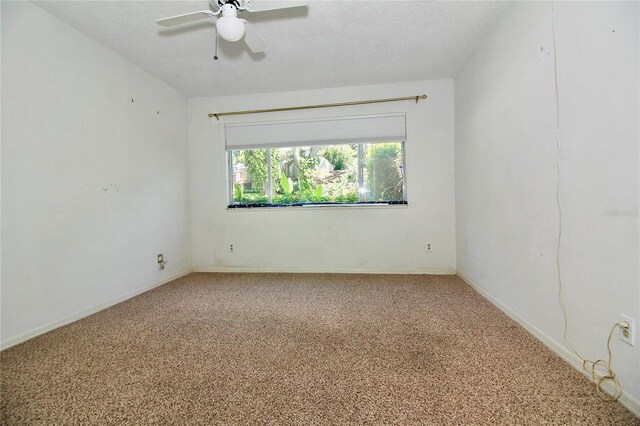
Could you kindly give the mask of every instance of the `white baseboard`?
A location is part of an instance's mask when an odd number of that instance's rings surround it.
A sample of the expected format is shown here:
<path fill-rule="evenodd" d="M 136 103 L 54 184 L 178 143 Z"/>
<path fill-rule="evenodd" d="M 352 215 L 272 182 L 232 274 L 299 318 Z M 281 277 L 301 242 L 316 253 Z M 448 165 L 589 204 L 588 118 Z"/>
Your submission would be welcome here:
<path fill-rule="evenodd" d="M 21 343 L 52 330 L 71 323 L 100 311 L 155 288 L 181 277 L 189 274 L 193 271 L 189 269 L 173 275 L 155 283 L 144 286 L 101 304 L 95 306 L 91 308 L 31 330 L 27 332 L 11 338 L 4 341 L 0 342 L 0 351 Z"/>
<path fill-rule="evenodd" d="M 313 269 L 302 269 L 298 270 L 271 268 L 253 268 L 231 267 L 194 267 L 193 272 L 222 273 L 294 273 L 317 274 L 392 274 L 396 275 L 401 274 L 413 275 L 411 274 L 432 275 L 456 275 L 455 269 L 412 270 L 395 271 L 368 269 L 329 269 L 325 270 Z"/>
<path fill-rule="evenodd" d="M 456 272 L 458 276 L 475 290 L 519 324 L 534 337 L 590 380 L 593 378 L 582 368 L 582 363 L 581 359 L 568 349 L 528 322 L 499 301 L 473 281 L 459 272 Z M 619 397 L 618 401 L 636 416 L 640 417 L 640 402 L 623 390 L 623 394 Z M 604 383 L 603 388 L 608 394 L 613 394 L 614 388 L 608 383 Z"/>

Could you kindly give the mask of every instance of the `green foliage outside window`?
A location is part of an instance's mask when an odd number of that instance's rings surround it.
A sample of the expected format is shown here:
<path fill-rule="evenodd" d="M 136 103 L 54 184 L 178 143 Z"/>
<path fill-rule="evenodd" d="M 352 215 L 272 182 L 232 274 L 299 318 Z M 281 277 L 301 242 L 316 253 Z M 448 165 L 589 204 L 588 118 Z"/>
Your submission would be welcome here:
<path fill-rule="evenodd" d="M 321 155 L 331 163 L 336 171 L 343 170 L 348 170 L 349 168 L 354 166 L 357 159 L 357 145 L 335 145 L 327 147 L 323 150 Z"/>
<path fill-rule="evenodd" d="M 391 200 L 403 200 L 402 190 L 403 182 L 401 172 L 402 168 L 401 145 L 398 143 L 382 143 L 380 144 L 373 144 L 368 147 L 365 157 L 366 173 L 365 171 L 366 186 L 369 191 L 369 196 L 372 201 Z"/>
<path fill-rule="evenodd" d="M 237 161 L 245 165 L 251 175 L 252 181 L 257 187 L 262 187 L 267 180 L 266 148 L 261 150 L 240 150 Z"/>
<path fill-rule="evenodd" d="M 329 202 L 350 203 L 361 201 L 380 201 L 403 200 L 402 151 L 402 143 L 363 144 L 362 169 L 363 173 L 362 180 L 363 188 L 358 189 L 358 144 L 348 144 L 328 146 L 314 146 L 268 149 L 271 160 L 271 180 L 268 176 L 267 159 L 267 149 L 242 150 L 232 151 L 232 164 L 234 168 L 233 202 L 241 204 L 269 204 L 269 192 L 271 192 L 271 204 L 321 203 Z M 267 187 L 271 181 L 271 190 Z"/>

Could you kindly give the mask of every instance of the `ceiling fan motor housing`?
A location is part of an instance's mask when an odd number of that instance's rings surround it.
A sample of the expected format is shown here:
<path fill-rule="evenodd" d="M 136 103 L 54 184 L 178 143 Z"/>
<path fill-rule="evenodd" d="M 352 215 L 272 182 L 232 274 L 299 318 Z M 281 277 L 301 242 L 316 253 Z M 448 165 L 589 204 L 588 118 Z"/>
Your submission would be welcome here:
<path fill-rule="evenodd" d="M 222 9 L 224 5 L 230 5 L 235 6 L 236 9 L 240 9 L 241 6 L 239 1 L 237 0 L 228 0 L 226 1 L 222 0 L 218 0 L 219 7 Z"/>
<path fill-rule="evenodd" d="M 238 9 L 236 5 L 231 2 L 227 3 L 226 3 L 221 6 L 221 13 L 223 17 L 237 17 L 238 11 Z"/>

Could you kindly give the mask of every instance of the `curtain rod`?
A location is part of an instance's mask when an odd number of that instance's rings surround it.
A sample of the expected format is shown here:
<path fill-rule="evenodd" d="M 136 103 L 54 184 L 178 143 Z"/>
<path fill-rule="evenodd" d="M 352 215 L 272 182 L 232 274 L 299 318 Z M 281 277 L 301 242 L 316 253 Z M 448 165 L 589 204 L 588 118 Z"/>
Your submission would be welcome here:
<path fill-rule="evenodd" d="M 337 103 L 312 105 L 288 107 L 265 109 L 226 112 L 216 113 L 209 113 L 207 117 L 215 117 L 218 121 L 221 116 L 237 115 L 254 114 L 272 112 L 313 109 L 322 108 L 368 104 L 392 102 L 411 100 L 415 100 L 416 104 L 421 99 L 426 99 L 428 95 L 424 94 L 422 95 L 382 99 L 353 101 Z"/>

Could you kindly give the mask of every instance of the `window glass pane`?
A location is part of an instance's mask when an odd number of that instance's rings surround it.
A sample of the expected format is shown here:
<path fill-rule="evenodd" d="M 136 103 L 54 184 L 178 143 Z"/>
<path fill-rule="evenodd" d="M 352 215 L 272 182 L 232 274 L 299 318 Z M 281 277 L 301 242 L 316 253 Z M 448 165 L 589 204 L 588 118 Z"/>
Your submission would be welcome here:
<path fill-rule="evenodd" d="M 360 190 L 363 201 L 403 201 L 403 156 L 402 143 L 377 143 L 375 144 L 363 144 L 363 178 L 364 185 Z"/>
<path fill-rule="evenodd" d="M 327 174 L 318 174 L 318 180 L 322 183 L 327 201 L 334 202 L 355 202 L 359 201 L 357 189 L 358 161 L 358 144 L 345 144 L 343 145 L 331 145 L 323 147 L 320 152 L 323 158 L 330 164 L 331 168 Z"/>
<path fill-rule="evenodd" d="M 272 149 L 272 172 L 274 176 L 274 182 L 273 203 L 280 204 L 333 202 L 358 202 L 357 183 L 357 145 L 346 145 L 288 147 L 284 148 Z"/>
<path fill-rule="evenodd" d="M 267 188 L 267 174 L 266 149 L 255 149 L 253 150 L 239 150 L 231 151 L 232 159 L 233 203 L 247 204 L 264 203 L 269 203 Z"/>

